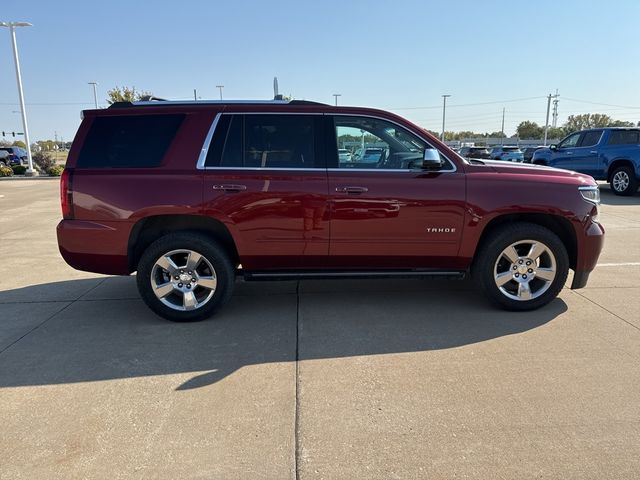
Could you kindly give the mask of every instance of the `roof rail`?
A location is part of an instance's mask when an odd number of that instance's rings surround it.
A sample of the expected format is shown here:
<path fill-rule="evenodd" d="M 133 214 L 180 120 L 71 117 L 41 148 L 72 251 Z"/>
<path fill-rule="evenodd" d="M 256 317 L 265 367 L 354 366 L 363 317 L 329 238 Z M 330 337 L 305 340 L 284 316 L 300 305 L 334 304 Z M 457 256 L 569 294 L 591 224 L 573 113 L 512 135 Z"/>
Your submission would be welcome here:
<path fill-rule="evenodd" d="M 115 102 L 108 107 L 111 108 L 123 108 L 139 106 L 160 106 L 164 105 L 168 106 L 175 105 L 226 105 L 249 104 L 280 105 L 321 105 L 328 106 L 328 104 L 304 100 L 167 100 L 156 97 L 149 96 L 143 97 L 138 101 L 130 102 Z"/>

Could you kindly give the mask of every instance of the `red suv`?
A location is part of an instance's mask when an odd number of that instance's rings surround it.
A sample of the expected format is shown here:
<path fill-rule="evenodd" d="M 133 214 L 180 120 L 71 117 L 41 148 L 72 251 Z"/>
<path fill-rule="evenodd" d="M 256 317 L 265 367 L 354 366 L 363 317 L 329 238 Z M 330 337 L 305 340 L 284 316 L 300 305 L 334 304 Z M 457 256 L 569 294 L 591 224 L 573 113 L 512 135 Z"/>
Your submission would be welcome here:
<path fill-rule="evenodd" d="M 584 287 L 602 249 L 604 230 L 598 221 L 599 191 L 592 177 L 552 168 L 462 158 L 421 128 L 391 113 L 372 109 L 330 106 L 307 101 L 181 102 L 155 101 L 113 104 L 109 109 L 85 111 L 60 183 L 63 218 L 57 228 L 60 253 L 74 268 L 106 274 L 127 275 L 135 271 L 141 297 L 154 312 L 173 321 L 193 321 L 208 317 L 230 298 L 237 274 L 248 280 L 365 277 L 463 277 L 469 273 L 494 303 L 510 310 L 529 310 L 543 306 L 555 298 L 564 285 L 569 267 L 575 271 L 571 288 Z M 379 152 L 375 159 L 339 156 L 339 150 L 364 151 L 369 148 Z"/>

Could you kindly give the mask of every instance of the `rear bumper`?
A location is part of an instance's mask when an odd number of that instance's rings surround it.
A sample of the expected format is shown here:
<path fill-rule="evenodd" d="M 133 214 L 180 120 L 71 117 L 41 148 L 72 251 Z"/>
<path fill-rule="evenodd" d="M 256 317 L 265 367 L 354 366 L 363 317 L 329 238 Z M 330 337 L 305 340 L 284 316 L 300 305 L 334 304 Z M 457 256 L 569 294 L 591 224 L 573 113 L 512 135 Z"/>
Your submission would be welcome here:
<path fill-rule="evenodd" d="M 57 236 L 60 253 L 66 262 L 75 269 L 97 273 L 116 275 L 129 275 L 127 248 L 131 227 L 128 222 L 103 222 L 99 223 L 77 220 L 62 220 L 57 227 Z"/>
<path fill-rule="evenodd" d="M 586 286 L 590 274 L 595 267 L 604 244 L 604 228 L 598 223 L 589 221 L 589 224 L 578 239 L 578 255 L 573 280 L 571 285 L 571 289 L 579 289 Z"/>

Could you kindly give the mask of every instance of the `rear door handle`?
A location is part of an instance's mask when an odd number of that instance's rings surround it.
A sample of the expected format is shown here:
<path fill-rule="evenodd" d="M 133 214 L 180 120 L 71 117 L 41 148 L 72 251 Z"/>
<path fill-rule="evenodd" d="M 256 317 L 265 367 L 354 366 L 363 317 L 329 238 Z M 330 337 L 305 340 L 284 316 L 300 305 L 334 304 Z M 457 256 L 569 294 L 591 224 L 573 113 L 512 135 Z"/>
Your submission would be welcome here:
<path fill-rule="evenodd" d="M 354 186 L 342 186 L 340 187 L 336 187 L 336 192 L 342 193 L 353 194 L 359 194 L 363 193 L 368 192 L 368 188 L 364 187 Z"/>
<path fill-rule="evenodd" d="M 598 151 L 594 150 L 590 151 L 590 154 L 598 154 Z"/>
<path fill-rule="evenodd" d="M 248 189 L 245 185 L 235 184 L 219 184 L 217 185 L 213 185 L 212 189 L 216 190 L 220 190 L 228 192 L 235 192 L 244 191 Z"/>

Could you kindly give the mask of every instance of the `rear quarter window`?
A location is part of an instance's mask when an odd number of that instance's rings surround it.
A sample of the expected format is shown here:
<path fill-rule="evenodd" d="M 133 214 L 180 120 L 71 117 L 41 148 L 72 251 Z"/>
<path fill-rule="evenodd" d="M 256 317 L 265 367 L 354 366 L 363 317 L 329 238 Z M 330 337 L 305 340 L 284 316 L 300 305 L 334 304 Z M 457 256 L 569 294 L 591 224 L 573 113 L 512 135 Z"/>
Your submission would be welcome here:
<path fill-rule="evenodd" d="M 640 131 L 636 130 L 612 130 L 610 134 L 608 141 L 608 145 L 621 145 L 640 144 Z"/>
<path fill-rule="evenodd" d="M 159 166 L 185 117 L 184 114 L 158 115 L 131 115 L 98 117 L 94 119 L 81 150 L 77 163 L 77 168 L 138 168 Z"/>

